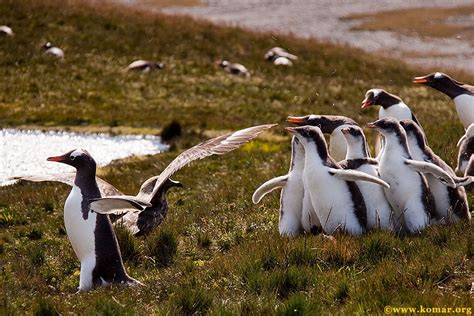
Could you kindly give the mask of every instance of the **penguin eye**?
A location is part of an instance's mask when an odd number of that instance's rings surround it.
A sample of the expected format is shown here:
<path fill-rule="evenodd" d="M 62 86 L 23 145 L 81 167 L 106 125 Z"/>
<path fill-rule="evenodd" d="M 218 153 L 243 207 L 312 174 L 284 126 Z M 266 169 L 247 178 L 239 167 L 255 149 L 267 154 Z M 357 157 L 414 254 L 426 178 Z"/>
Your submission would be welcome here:
<path fill-rule="evenodd" d="M 70 156 L 71 161 L 72 160 L 75 160 L 76 156 Z"/>

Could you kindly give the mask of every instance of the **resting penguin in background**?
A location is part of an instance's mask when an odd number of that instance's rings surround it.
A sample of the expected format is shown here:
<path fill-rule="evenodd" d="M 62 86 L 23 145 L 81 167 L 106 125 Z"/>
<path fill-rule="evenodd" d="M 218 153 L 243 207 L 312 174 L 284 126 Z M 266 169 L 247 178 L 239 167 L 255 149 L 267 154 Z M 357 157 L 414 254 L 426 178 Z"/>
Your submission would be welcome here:
<path fill-rule="evenodd" d="M 136 60 L 128 65 L 127 68 L 128 71 L 141 71 L 145 73 L 147 73 L 153 70 L 162 69 L 164 68 L 164 64 L 162 63 L 155 62 L 143 60 Z"/>
<path fill-rule="evenodd" d="M 435 204 L 433 196 L 430 190 L 426 179 L 423 173 L 431 173 L 452 187 L 456 186 L 453 179 L 441 168 L 431 163 L 413 160 L 408 145 L 406 132 L 397 120 L 393 118 L 385 118 L 366 125 L 370 128 L 373 128 L 382 133 L 385 139 L 385 146 L 379 161 L 379 170 L 380 177 L 390 185 L 390 189 L 384 189 L 387 198 L 394 212 L 394 224 L 397 231 L 402 227 L 407 231 L 411 233 L 415 233 L 419 232 L 428 226 L 430 218 L 435 216 Z"/>
<path fill-rule="evenodd" d="M 169 179 L 173 174 L 191 162 L 213 155 L 222 155 L 239 147 L 275 125 L 261 125 L 244 129 L 228 134 L 216 137 L 199 144 L 183 152 L 174 159 L 159 176 L 151 177 L 143 183 L 137 196 L 133 197 L 124 195 L 112 185 L 97 177 L 95 179 L 101 194 L 104 199 L 91 202 L 91 209 L 98 213 L 115 214 L 121 219 L 114 218 L 114 224 L 122 225 L 131 233 L 136 236 L 147 235 L 160 225 L 166 216 L 168 208 L 166 193 L 171 187 L 182 187 L 181 183 Z M 36 175 L 14 177 L 7 180 L 21 180 L 38 182 L 47 181 L 55 181 L 73 185 L 75 174 Z"/>
<path fill-rule="evenodd" d="M 291 60 L 297 60 L 298 58 L 297 56 L 289 53 L 284 49 L 280 47 L 274 47 L 269 50 L 268 50 L 264 56 L 265 59 L 269 61 L 273 61 L 276 65 L 275 61 L 279 58 L 284 58 L 291 62 Z"/>
<path fill-rule="evenodd" d="M 437 72 L 421 77 L 416 77 L 413 79 L 413 83 L 427 85 L 449 96 L 454 102 L 459 118 L 466 130 L 470 124 L 474 123 L 474 86 L 465 84 L 454 79 L 443 73 Z"/>
<path fill-rule="evenodd" d="M 417 123 L 421 128 L 421 125 L 416 117 L 412 112 L 410 108 L 405 104 L 401 98 L 393 94 L 391 94 L 382 89 L 370 89 L 365 93 L 365 98 L 362 102 L 361 108 L 364 109 L 370 106 L 375 105 L 380 105 L 379 115 L 379 119 L 390 117 L 394 118 L 398 120 L 410 119 Z M 377 134 L 375 146 L 375 154 L 378 158 L 383 147 L 381 138 L 379 134 Z"/>
<path fill-rule="evenodd" d="M 226 60 L 222 60 L 224 61 L 218 61 L 217 64 L 221 67 L 227 72 L 233 75 L 239 76 L 250 77 L 250 73 L 247 68 L 243 65 L 238 63 L 231 63 Z"/>
<path fill-rule="evenodd" d="M 466 176 L 474 176 L 474 123 L 467 127 L 466 132 L 458 142 L 457 146 L 459 147 L 458 160 L 456 169 L 456 173 Z"/>
<path fill-rule="evenodd" d="M 258 204 L 265 195 L 276 189 L 281 188 L 280 205 L 279 230 L 280 235 L 292 237 L 298 235 L 301 231 L 302 226 L 305 231 L 310 232 L 312 226 L 311 216 L 315 222 L 314 226 L 320 225 L 315 214 L 311 214 L 307 204 L 303 215 L 303 204 L 305 193 L 303 179 L 304 159 L 305 155 L 303 146 L 297 138 L 293 137 L 291 142 L 292 146 L 290 168 L 288 174 L 271 179 L 262 184 L 253 194 L 252 199 L 254 204 Z"/>
<path fill-rule="evenodd" d="M 333 234 L 339 230 L 346 232 L 353 235 L 359 235 L 364 233 L 367 227 L 366 208 L 362 195 L 357 185 L 354 181 L 360 180 L 369 181 L 388 187 L 388 184 L 380 179 L 362 172 L 351 170 L 345 170 L 328 154 L 327 147 L 323 134 L 319 128 L 314 126 L 301 126 L 303 127 L 287 128 L 288 131 L 296 136 L 304 146 L 305 152 L 305 162 L 303 178 L 307 186 L 313 207 L 322 226 L 323 231 L 327 234 Z"/>
<path fill-rule="evenodd" d="M 340 162 L 341 168 L 360 171 L 376 177 L 380 177 L 377 170 L 378 165 L 378 161 L 371 158 L 368 149 L 365 136 L 361 128 L 357 126 L 350 126 L 342 129 L 341 131 L 346 139 L 348 146 L 347 154 L 345 160 Z M 376 229 L 380 229 L 394 231 L 392 211 L 390 205 L 385 196 L 383 188 L 379 185 L 362 181 L 356 181 L 357 184 L 364 198 L 367 210 L 367 226 L 369 230 Z"/>
<path fill-rule="evenodd" d="M 470 220 L 471 216 L 469 210 L 468 203 L 465 191 L 463 187 L 452 188 L 441 182 L 431 174 L 426 174 L 426 178 L 435 200 L 436 208 L 435 216 L 436 220 L 447 223 L 456 222 L 461 219 Z M 432 163 L 441 168 L 453 178 L 457 178 L 453 170 L 438 156 L 426 145 L 425 136 L 420 127 L 410 120 L 403 120 L 399 122 L 405 130 L 407 135 L 409 148 L 413 159 Z"/>
<path fill-rule="evenodd" d="M 299 117 L 293 116 L 287 117 L 287 122 L 289 122 L 301 126 L 307 125 L 319 127 L 324 134 L 330 134 L 329 149 L 331 156 L 337 161 L 344 160 L 346 156 L 347 144 L 343 135 L 340 129 L 350 126 L 358 126 L 357 122 L 349 118 L 343 116 L 323 115 L 316 115 L 313 114 Z"/>
<path fill-rule="evenodd" d="M 62 59 L 64 58 L 64 51 L 61 49 L 57 47 L 53 46 L 51 42 L 48 42 L 43 45 L 44 53 Z"/>

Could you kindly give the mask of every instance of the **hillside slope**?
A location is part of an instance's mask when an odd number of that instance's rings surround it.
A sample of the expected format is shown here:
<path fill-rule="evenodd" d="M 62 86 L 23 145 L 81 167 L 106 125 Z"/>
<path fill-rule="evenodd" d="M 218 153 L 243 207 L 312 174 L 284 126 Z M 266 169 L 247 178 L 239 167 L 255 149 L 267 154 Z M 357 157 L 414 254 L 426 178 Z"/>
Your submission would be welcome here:
<path fill-rule="evenodd" d="M 63 185 L 43 184 L 22 184 L 0 188 L 0 313 L 48 312 L 98 314 L 203 313 L 228 314 L 383 313 L 384 306 L 467 307 L 473 305 L 469 290 L 474 276 L 474 230 L 468 222 L 448 227 L 431 227 L 419 236 L 399 236 L 377 232 L 358 238 L 337 235 L 334 241 L 317 236 L 303 236 L 292 240 L 278 236 L 278 194 L 274 193 L 255 207 L 251 202 L 251 193 L 263 181 L 286 172 L 289 162 L 289 137 L 281 127 L 230 155 L 198 161 L 175 176 L 186 188 L 170 192 L 170 213 L 158 231 L 147 239 L 134 239 L 119 231 L 125 262 L 130 275 L 144 282 L 147 287 L 133 288 L 110 287 L 74 296 L 79 278 L 79 264 L 65 235 L 62 210 L 69 188 Z M 115 162 L 99 171 L 100 175 L 127 193 L 135 193 L 142 181 L 158 173 L 182 150 L 221 131 L 266 123 L 283 123 L 286 116 L 318 113 L 347 115 L 363 123 L 376 119 L 377 111 L 360 112 L 360 102 L 368 88 L 382 87 L 401 96 L 413 109 L 425 128 L 432 148 L 454 166 L 457 140 L 463 132 L 451 101 L 440 94 L 411 84 L 411 77 L 420 74 L 396 61 L 365 55 L 356 50 L 287 37 L 245 32 L 235 28 L 221 27 L 180 17 L 153 15 L 106 5 L 99 7 L 78 1 L 0 0 L 0 22 L 14 28 L 16 37 L 0 39 L 0 127 L 31 126 L 80 128 L 92 131 L 110 127 L 159 129 L 176 119 L 184 130 L 173 151 L 157 156 L 137 157 Z M 276 68 L 263 60 L 264 51 L 273 46 L 284 46 L 301 57 L 292 69 Z M 167 64 L 165 70 L 145 75 L 125 72 L 124 68 L 134 59 L 157 59 Z M 248 80 L 229 76 L 213 64 L 220 57 L 245 64 L 253 74 Z M 47 39 L 65 50 L 64 62 L 43 56 L 40 46 Z M 461 80 L 474 82 L 474 78 L 458 75 Z"/>

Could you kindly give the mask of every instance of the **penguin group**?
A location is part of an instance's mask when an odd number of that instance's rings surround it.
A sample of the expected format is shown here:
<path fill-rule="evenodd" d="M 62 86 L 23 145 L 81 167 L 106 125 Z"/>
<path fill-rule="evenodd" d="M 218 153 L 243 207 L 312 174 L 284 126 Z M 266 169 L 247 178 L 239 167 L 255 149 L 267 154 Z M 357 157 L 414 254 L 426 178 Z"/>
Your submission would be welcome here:
<path fill-rule="evenodd" d="M 378 88 L 367 90 L 361 108 L 380 105 L 379 119 L 365 125 L 378 133 L 375 159 L 371 156 L 363 129 L 355 120 L 344 116 L 313 114 L 302 116 L 288 116 L 287 122 L 295 125 L 285 128 L 291 136 L 291 161 L 288 173 L 269 180 L 256 189 L 252 197 L 253 203 L 259 203 L 265 195 L 281 187 L 279 229 L 282 236 L 295 236 L 303 232 L 331 235 L 340 232 L 358 236 L 375 229 L 398 232 L 418 233 L 431 224 L 447 224 L 470 219 L 465 187 L 470 187 L 474 181 L 474 87 L 459 82 L 445 74 L 437 72 L 426 76 L 414 78 L 413 83 L 426 85 L 446 94 L 454 101 L 460 119 L 466 131 L 458 142 L 459 152 L 456 173 L 428 146 L 428 140 L 420 123 L 409 107 L 400 97 Z M 64 206 L 65 228 L 73 249 L 80 262 L 79 292 L 107 284 L 141 285 L 141 282 L 129 276 L 125 270 L 113 225 L 123 225 L 133 236 L 147 236 L 162 223 L 168 211 L 166 195 L 171 188 L 183 187 L 181 183 L 170 178 L 190 162 L 214 155 L 223 155 L 241 146 L 277 124 L 265 124 L 251 127 L 213 138 L 188 149 L 176 157 L 161 173 L 144 181 L 136 196 L 128 196 L 96 175 L 96 163 L 90 153 L 82 149 L 74 149 L 62 155 L 49 157 L 48 161 L 70 165 L 76 169 L 75 173 L 18 176 L 11 179 L 37 182 L 52 181 L 66 183 L 72 187 Z M 273 47 L 265 53 L 264 59 L 278 66 L 291 66 L 299 58 L 280 47 Z M 149 72 L 165 68 L 162 62 L 139 59 L 126 66 L 127 71 Z M 244 65 L 223 60 L 216 63 L 228 74 L 250 78 L 250 72 Z M 45 54 L 61 59 L 66 55 L 62 49 L 48 42 L 42 46 Z M 13 36 L 12 28 L 0 25 L 0 35 Z M 329 138 L 329 145 L 326 141 L 325 133 Z"/>
<path fill-rule="evenodd" d="M 375 148 L 376 158 L 371 157 L 364 132 L 355 120 L 343 116 L 323 115 L 289 116 L 286 121 L 297 126 L 285 128 L 291 133 L 291 159 L 289 173 L 269 180 L 256 189 L 252 197 L 253 203 L 258 204 L 264 196 L 275 189 L 281 188 L 280 203 L 279 232 L 284 236 L 295 236 L 301 233 L 324 234 L 331 235 L 339 231 L 354 235 L 359 235 L 374 229 L 413 234 L 418 233 L 430 225 L 455 223 L 461 220 L 469 221 L 471 217 L 468 204 L 467 195 L 474 181 L 474 87 L 459 82 L 442 73 L 436 73 L 416 78 L 412 82 L 426 84 L 448 95 L 454 100 L 460 120 L 467 130 L 458 142 L 459 152 L 456 172 L 431 149 L 421 124 L 410 108 L 400 97 L 378 88 L 368 89 L 360 108 L 379 105 L 379 119 L 365 126 L 377 132 Z M 324 135 L 329 135 L 329 147 Z"/>

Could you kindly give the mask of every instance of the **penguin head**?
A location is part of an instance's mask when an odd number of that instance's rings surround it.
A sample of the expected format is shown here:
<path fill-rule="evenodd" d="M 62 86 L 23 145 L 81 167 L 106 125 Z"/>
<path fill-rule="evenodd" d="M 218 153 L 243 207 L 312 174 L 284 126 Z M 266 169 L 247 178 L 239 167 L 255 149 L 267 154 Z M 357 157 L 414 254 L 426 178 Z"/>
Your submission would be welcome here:
<path fill-rule="evenodd" d="M 319 127 L 324 134 L 330 134 L 338 127 L 342 125 L 356 125 L 357 123 L 351 119 L 343 116 L 323 115 L 318 115 L 313 114 L 309 115 L 303 116 L 296 117 L 298 116 L 287 116 L 287 122 L 292 123 L 299 126 L 303 126 L 307 125 Z"/>
<path fill-rule="evenodd" d="M 312 126 L 306 125 L 307 126 L 291 127 L 287 127 L 286 130 L 295 136 L 303 145 L 306 152 L 309 146 L 314 144 L 318 153 L 322 160 L 326 160 L 328 155 L 327 149 L 327 145 L 323 134 L 320 128 L 316 126 Z"/>
<path fill-rule="evenodd" d="M 271 61 L 275 59 L 276 55 L 273 50 L 269 50 L 264 56 L 265 60 Z"/>
<path fill-rule="evenodd" d="M 361 108 L 364 109 L 370 106 L 375 105 L 379 105 L 383 107 L 383 108 L 387 108 L 395 104 L 402 102 L 401 98 L 395 95 L 391 94 L 384 90 L 376 88 L 377 89 L 371 89 L 367 91 L 365 95 L 365 99 L 362 101 Z"/>
<path fill-rule="evenodd" d="M 357 145 L 362 143 L 365 142 L 365 136 L 361 128 L 357 126 L 348 126 L 343 128 L 342 127 L 341 131 L 346 140 L 349 145 Z"/>
<path fill-rule="evenodd" d="M 92 157 L 86 150 L 82 149 L 76 149 L 68 152 L 60 156 L 56 156 L 48 157 L 47 160 L 50 161 L 64 163 L 76 168 L 77 169 L 83 169 L 92 168 L 95 170 L 96 166 L 96 162 Z"/>
<path fill-rule="evenodd" d="M 52 47 L 53 47 L 52 43 L 48 41 L 48 42 L 45 43 L 42 47 L 46 50 L 51 48 Z"/>
<path fill-rule="evenodd" d="M 223 68 L 224 68 L 228 67 L 230 63 L 226 60 L 220 60 L 216 62 L 217 65 Z"/>
<path fill-rule="evenodd" d="M 376 130 L 386 137 L 398 137 L 403 134 L 406 139 L 406 134 L 404 130 L 400 124 L 399 121 L 394 118 L 388 117 L 377 120 L 377 121 L 374 122 L 368 123 L 366 125 L 367 127 L 372 128 Z"/>
<path fill-rule="evenodd" d="M 408 140 L 416 140 L 418 146 L 423 149 L 426 145 L 424 133 L 420 127 L 412 120 L 404 120 L 400 121 L 400 124 L 406 132 Z"/>
<path fill-rule="evenodd" d="M 442 92 L 448 87 L 457 86 L 463 85 L 463 83 L 456 81 L 446 74 L 440 72 L 436 72 L 423 76 L 413 78 L 413 83 L 426 85 L 431 87 Z"/>

